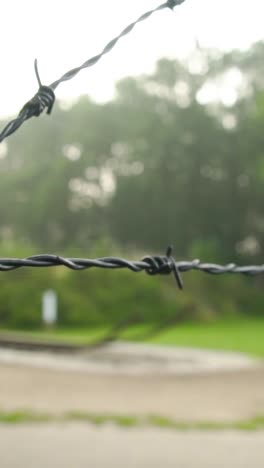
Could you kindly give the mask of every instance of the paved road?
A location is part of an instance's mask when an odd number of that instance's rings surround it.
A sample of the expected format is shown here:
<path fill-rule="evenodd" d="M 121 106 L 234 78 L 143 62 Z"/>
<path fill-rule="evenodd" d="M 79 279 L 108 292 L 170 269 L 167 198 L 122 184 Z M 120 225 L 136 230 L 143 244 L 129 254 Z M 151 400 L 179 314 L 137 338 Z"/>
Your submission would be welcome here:
<path fill-rule="evenodd" d="M 245 419 L 264 414 L 264 367 L 245 370 L 181 376 L 130 376 L 96 375 L 79 372 L 69 372 L 52 369 L 42 369 L 12 365 L 0 365 L 0 409 L 4 410 L 25 409 L 55 413 L 64 413 L 72 410 L 76 410 L 99 413 L 128 414 L 137 415 L 158 414 L 179 420 L 218 421 L 230 421 Z"/>
<path fill-rule="evenodd" d="M 105 426 L 100 428 L 82 424 L 73 424 L 64 426 L 57 425 L 21 426 L 0 426 L 0 468 L 88 468 L 177 468 L 264 468 L 264 432 L 253 433 L 219 432 L 210 433 L 192 432 L 174 432 L 163 429 L 122 429 L 111 426 Z"/>
<path fill-rule="evenodd" d="M 218 421 L 232 421 L 264 414 L 264 366 L 232 370 L 183 375 L 125 375 L 103 374 L 54 368 L 40 368 L 29 365 L 1 362 L 0 367 L 0 410 L 25 409 L 59 414 L 74 410 L 101 413 L 146 415 L 151 414 L 158 414 L 179 420 Z M 226 467 L 239 468 L 264 468 L 264 432 L 243 432 L 225 431 L 201 432 L 197 431 L 179 432 L 156 428 L 138 428 L 124 429 L 109 424 L 99 427 L 78 423 L 64 424 L 0 425 L 0 468 L 88 468 L 222 468 Z"/>

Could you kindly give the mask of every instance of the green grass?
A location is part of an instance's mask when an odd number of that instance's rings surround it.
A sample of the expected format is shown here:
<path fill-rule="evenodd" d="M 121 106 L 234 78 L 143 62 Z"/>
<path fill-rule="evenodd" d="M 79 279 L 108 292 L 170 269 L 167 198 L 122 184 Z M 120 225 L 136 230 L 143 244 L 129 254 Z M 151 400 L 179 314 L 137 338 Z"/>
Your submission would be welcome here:
<path fill-rule="evenodd" d="M 75 345 L 87 345 L 92 343 L 97 340 L 99 340 L 104 337 L 108 330 L 102 327 L 101 328 L 97 328 L 87 329 L 81 328 L 83 329 L 54 329 L 52 330 L 46 329 L 35 331 L 16 330 L 12 330 L 0 329 L 0 333 L 10 337 L 26 339 L 33 340 L 38 340 L 44 342 L 54 341 L 56 342 L 67 343 Z"/>
<path fill-rule="evenodd" d="M 0 423 L 17 424 L 32 422 L 31 423 L 47 422 L 51 420 L 51 418 L 49 415 L 41 413 L 37 413 L 29 411 L 23 410 L 18 410 L 16 411 L 7 412 L 3 411 L 0 411 Z"/>
<path fill-rule="evenodd" d="M 247 320 L 242 318 L 230 321 L 220 321 L 210 324 L 183 324 L 179 327 L 175 327 L 163 332 L 159 335 L 154 336 L 148 341 L 157 344 L 168 345 L 189 346 L 201 348 L 209 348 L 213 349 L 238 351 L 259 357 L 264 357 L 264 320 L 256 320 L 258 319 Z"/>
<path fill-rule="evenodd" d="M 163 345 L 183 346 L 192 347 L 239 351 L 258 357 L 264 357 L 264 319 L 255 319 L 236 318 L 238 319 L 216 321 L 212 323 L 200 324 L 188 323 L 170 327 L 152 335 L 148 336 L 147 332 L 151 330 L 151 325 L 131 327 L 120 335 L 120 339 L 130 340 Z M 6 333 L 15 334 L 21 337 L 46 341 L 53 340 L 81 345 L 86 345 L 95 341 L 103 337 L 107 330 L 106 328 L 97 328 L 95 329 L 60 329 L 51 331 L 17 332 L 2 330 L 2 333 Z"/>
<path fill-rule="evenodd" d="M 107 423 L 113 423 L 119 426 L 126 427 L 131 427 L 139 425 L 141 421 L 137 417 L 129 415 L 124 415 L 102 414 L 98 414 L 88 413 L 77 411 L 67 412 L 64 418 L 69 421 L 80 421 L 89 422 L 96 425 L 101 425 Z"/>
<path fill-rule="evenodd" d="M 73 411 L 60 415 L 56 415 L 45 413 L 38 413 L 25 410 L 19 411 L 8 412 L 0 411 L 0 424 L 9 424 L 14 425 L 23 424 L 61 422 L 59 423 L 80 422 L 96 425 L 102 425 L 110 423 L 123 428 L 140 427 L 155 427 L 180 431 L 195 430 L 208 430 L 212 431 L 221 430 L 229 430 L 231 429 L 243 431 L 249 431 L 264 430 L 264 416 L 260 416 L 245 420 L 230 422 L 204 421 L 179 421 L 158 415 L 140 416 L 108 414 L 99 414 Z"/>

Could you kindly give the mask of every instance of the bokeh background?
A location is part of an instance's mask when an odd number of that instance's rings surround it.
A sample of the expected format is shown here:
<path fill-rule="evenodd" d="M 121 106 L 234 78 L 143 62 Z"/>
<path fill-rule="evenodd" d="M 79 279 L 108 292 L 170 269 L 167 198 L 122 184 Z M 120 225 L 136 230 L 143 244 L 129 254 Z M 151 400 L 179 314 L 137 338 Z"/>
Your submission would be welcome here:
<path fill-rule="evenodd" d="M 210 1 L 196 2 L 190 0 L 173 11 L 166 10 L 156 14 L 119 42 L 113 51 L 95 66 L 58 88 L 58 99 L 52 116 L 33 119 L 0 146 L 1 187 L 0 206 L 1 219 L 0 236 L 2 256 L 22 256 L 34 253 L 57 253 L 63 255 L 90 257 L 120 255 L 136 259 L 148 254 L 164 253 L 168 244 L 174 244 L 177 259 L 199 258 L 205 262 L 261 263 L 264 229 L 263 206 L 263 77 L 261 30 L 261 4 L 239 5 L 226 2 L 214 6 Z M 262 279 L 212 278 L 198 273 L 185 275 L 186 291 L 179 295 L 172 282 L 125 273 L 96 272 L 75 273 L 59 270 L 20 271 L 0 276 L 0 319 L 2 327 L 40 328 L 41 291 L 52 287 L 59 296 L 59 326 L 97 326 L 118 321 L 162 322 L 167 320 L 212 320 L 218 317 L 263 317 Z M 3 127 L 4 116 L 18 109 L 36 90 L 36 81 L 33 71 L 33 58 L 38 57 L 42 82 L 47 83 L 96 52 L 128 22 L 146 9 L 157 5 L 154 1 L 134 2 L 125 6 L 119 1 L 97 5 L 80 2 L 50 5 L 47 1 L 37 20 L 36 4 L 28 2 L 6 5 L 1 31 L 5 44 L 2 61 L 1 111 Z"/>
<path fill-rule="evenodd" d="M 138 26 L 95 66 L 58 87 L 53 115 L 31 119 L 0 145 L 0 257 L 24 257 L 39 253 L 52 253 L 65 256 L 98 258 L 112 255 L 137 260 L 147 255 L 164 254 L 168 245 L 174 244 L 176 260 L 199 258 L 202 262 L 250 264 L 263 264 L 264 226 L 263 198 L 264 180 L 264 83 L 263 4 L 258 1 L 244 2 L 188 0 L 179 7 L 157 13 Z M 16 336 L 20 339 L 49 340 L 86 345 L 102 340 L 132 340 L 138 342 L 238 351 L 260 358 L 264 356 L 264 302 L 262 277 L 212 276 L 197 272 L 183 274 L 185 289 L 179 293 L 172 278 L 147 276 L 126 271 L 91 270 L 87 272 L 72 272 L 63 267 L 48 269 L 24 269 L 0 274 L 0 336 Z M 84 2 L 80 0 L 61 2 L 14 1 L 1 6 L 0 33 L 2 46 L 1 61 L 0 117 L 2 128 L 38 90 L 32 62 L 38 58 L 40 76 L 43 84 L 50 84 L 62 74 L 100 51 L 109 40 L 143 12 L 159 4 L 154 0 Z M 51 288 L 58 297 L 58 321 L 53 327 L 43 326 L 41 314 L 43 293 Z M 259 401 L 254 413 L 242 414 L 242 418 L 260 415 L 262 407 Z M 253 427 L 264 424 L 261 418 Z"/>

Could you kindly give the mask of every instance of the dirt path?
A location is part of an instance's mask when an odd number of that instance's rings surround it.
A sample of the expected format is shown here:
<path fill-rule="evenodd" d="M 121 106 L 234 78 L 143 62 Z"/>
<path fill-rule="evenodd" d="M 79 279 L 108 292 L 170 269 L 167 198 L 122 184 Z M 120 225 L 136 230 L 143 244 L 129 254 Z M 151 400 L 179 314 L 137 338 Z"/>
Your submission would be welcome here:
<path fill-rule="evenodd" d="M 263 468 L 264 464 L 264 432 L 253 433 L 217 432 L 212 433 L 200 432 L 176 432 L 167 430 L 134 428 L 126 430 L 110 426 L 98 428 L 82 424 L 73 424 L 64 426 L 56 425 L 33 426 L 29 425 L 14 427 L 0 425 L 0 460 L 1 468 L 44 468 L 48 467 L 65 468 L 116 468 L 120 467 L 131 468 L 221 468 L 225 467 L 240 468 Z"/>
<path fill-rule="evenodd" d="M 77 410 L 90 412 L 140 415 L 153 414 L 158 414 L 181 420 L 230 421 L 249 418 L 258 415 L 264 414 L 264 367 L 255 368 L 246 370 L 211 373 L 200 375 L 170 376 L 130 376 L 94 375 L 81 372 L 73 372 L 0 364 L 0 410 L 26 409 L 56 413 L 64 413 L 71 410 Z"/>

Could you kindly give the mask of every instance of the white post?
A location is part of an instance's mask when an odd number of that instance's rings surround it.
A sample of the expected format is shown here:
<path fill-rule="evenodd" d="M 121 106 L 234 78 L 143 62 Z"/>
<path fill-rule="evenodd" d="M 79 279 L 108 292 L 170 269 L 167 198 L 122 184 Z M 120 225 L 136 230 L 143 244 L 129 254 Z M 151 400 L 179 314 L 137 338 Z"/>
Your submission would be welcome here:
<path fill-rule="evenodd" d="M 47 290 L 43 293 L 42 300 L 42 320 L 44 324 L 48 327 L 50 327 L 54 326 L 57 321 L 58 312 L 57 295 L 55 291 L 51 290 Z"/>

